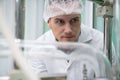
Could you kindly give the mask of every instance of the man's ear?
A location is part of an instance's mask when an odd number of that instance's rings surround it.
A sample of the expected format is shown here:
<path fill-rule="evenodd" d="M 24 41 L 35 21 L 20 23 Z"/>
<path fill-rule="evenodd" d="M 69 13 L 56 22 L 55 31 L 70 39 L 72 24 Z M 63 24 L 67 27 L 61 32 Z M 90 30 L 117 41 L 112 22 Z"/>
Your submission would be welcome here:
<path fill-rule="evenodd" d="M 51 28 L 51 19 L 49 19 L 47 23 L 48 23 L 48 27 Z"/>

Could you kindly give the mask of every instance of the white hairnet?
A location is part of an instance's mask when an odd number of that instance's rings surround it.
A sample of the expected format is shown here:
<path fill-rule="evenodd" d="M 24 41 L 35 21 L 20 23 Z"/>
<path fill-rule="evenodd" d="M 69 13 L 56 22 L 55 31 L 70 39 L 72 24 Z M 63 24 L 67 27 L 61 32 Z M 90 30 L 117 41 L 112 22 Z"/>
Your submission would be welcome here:
<path fill-rule="evenodd" d="M 47 22 L 49 18 L 54 17 L 59 15 L 70 14 L 74 13 L 79 14 L 81 14 L 82 9 L 80 0 L 45 0 L 44 13 L 44 20 Z"/>

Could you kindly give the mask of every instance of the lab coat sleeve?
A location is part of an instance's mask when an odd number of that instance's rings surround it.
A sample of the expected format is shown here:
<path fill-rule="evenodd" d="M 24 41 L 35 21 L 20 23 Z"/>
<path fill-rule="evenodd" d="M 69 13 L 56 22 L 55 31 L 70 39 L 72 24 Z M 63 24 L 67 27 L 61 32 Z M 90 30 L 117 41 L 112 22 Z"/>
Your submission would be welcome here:
<path fill-rule="evenodd" d="M 41 73 L 46 73 L 47 71 L 46 67 L 44 63 L 44 60 L 40 58 L 40 54 L 39 53 L 35 53 L 35 52 L 39 52 L 39 50 L 35 51 L 37 49 L 32 50 L 34 49 L 30 50 L 26 56 L 29 64 L 31 65 L 32 69 L 35 73 L 39 75 Z"/>

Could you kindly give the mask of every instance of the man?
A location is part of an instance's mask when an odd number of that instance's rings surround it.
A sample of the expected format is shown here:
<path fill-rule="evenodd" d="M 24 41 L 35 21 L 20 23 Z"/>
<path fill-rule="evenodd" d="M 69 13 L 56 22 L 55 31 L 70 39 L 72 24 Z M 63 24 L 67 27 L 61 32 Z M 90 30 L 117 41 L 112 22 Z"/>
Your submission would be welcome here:
<path fill-rule="evenodd" d="M 87 27 L 81 23 L 81 13 L 82 9 L 81 2 L 78 1 L 80 0 L 45 0 L 44 15 L 44 20 L 47 22 L 48 26 L 51 30 L 47 32 L 38 38 L 37 41 L 38 42 L 44 41 L 45 42 L 74 42 L 83 43 L 96 47 L 98 49 L 103 50 L 103 34 L 100 32 L 94 29 Z M 57 61 L 48 61 L 44 60 L 42 61 L 39 57 L 38 58 L 39 54 L 35 54 L 35 52 L 33 52 L 37 49 L 34 49 L 30 54 L 30 56 L 33 58 L 29 60 L 32 65 L 34 71 L 38 74 L 46 72 L 51 74 L 52 73 L 66 73 L 68 68 L 69 62 L 70 61 L 63 61 L 65 60 Z M 75 53 L 71 51 L 71 52 L 68 51 L 66 55 L 66 51 L 63 50 L 63 53 L 60 49 L 55 51 L 57 52 L 55 53 L 50 51 L 52 50 L 47 50 L 47 53 L 51 55 L 58 53 L 60 53 L 56 55 L 62 56 L 60 55 L 67 56 L 72 55 Z M 43 50 L 41 49 L 40 50 L 36 50 L 41 53 Z"/>
<path fill-rule="evenodd" d="M 98 48 L 99 49 L 103 50 L 103 34 L 100 32 L 94 29 L 92 29 L 88 27 L 87 27 L 81 23 L 82 19 L 81 21 L 81 15 L 82 7 L 79 1 L 80 0 L 52 0 L 54 1 L 50 0 L 46 0 L 45 4 L 44 15 L 44 19 L 48 24 L 48 26 L 51 30 L 47 32 L 39 38 L 38 37 L 38 41 L 57 42 L 55 41 L 66 42 L 80 42 L 89 44 L 94 46 Z"/>

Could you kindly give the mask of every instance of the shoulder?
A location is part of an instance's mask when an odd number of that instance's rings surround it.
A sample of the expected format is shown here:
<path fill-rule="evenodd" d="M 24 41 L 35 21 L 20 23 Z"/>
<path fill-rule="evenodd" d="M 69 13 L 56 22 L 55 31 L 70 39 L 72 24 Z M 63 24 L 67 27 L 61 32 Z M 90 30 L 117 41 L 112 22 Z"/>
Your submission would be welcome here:
<path fill-rule="evenodd" d="M 50 30 L 44 33 L 44 34 L 37 38 L 37 41 L 48 41 L 46 42 L 51 41 L 55 41 L 55 38 L 53 34 L 52 30 Z"/>
<path fill-rule="evenodd" d="M 81 33 L 79 38 L 80 42 L 84 42 L 93 41 L 98 39 L 102 39 L 103 37 L 103 33 L 93 28 L 91 28 L 87 26 L 86 26 L 83 24 L 81 24 Z"/>
<path fill-rule="evenodd" d="M 98 29 L 91 28 L 82 24 L 81 27 L 81 31 L 80 40 L 81 40 L 86 43 L 98 48 L 102 50 L 103 50 L 103 33 L 97 30 Z"/>
<path fill-rule="evenodd" d="M 83 23 L 81 27 L 81 28 L 86 34 L 91 35 L 94 39 L 94 37 L 98 38 L 102 38 L 103 37 L 103 33 L 96 29 L 92 28 L 89 27 L 84 25 Z"/>

